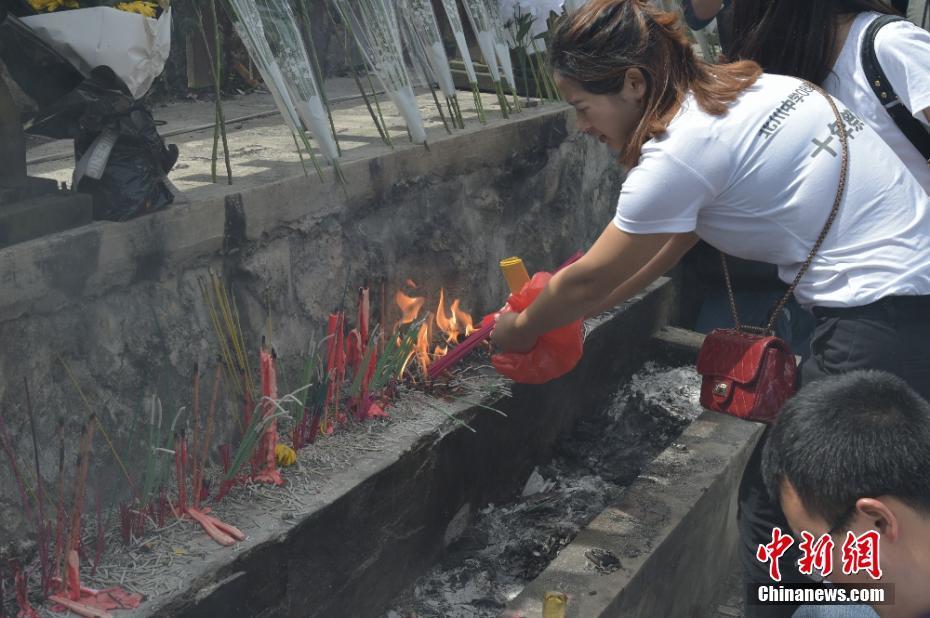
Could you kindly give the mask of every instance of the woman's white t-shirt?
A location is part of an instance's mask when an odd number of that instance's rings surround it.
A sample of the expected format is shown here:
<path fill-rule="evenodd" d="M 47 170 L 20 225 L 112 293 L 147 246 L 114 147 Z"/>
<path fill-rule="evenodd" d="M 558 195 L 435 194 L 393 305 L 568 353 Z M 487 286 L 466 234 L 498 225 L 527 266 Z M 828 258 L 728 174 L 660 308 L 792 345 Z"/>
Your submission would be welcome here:
<path fill-rule="evenodd" d="M 873 91 L 863 70 L 861 59 L 862 44 L 868 26 L 882 15 L 874 12 L 863 12 L 855 17 L 843 47 L 824 86 L 827 91 L 844 102 L 887 142 L 917 178 L 926 192 L 930 193 L 930 165 L 896 125 Z M 905 20 L 884 25 L 875 37 L 876 56 L 889 81 L 905 106 L 914 116 L 930 128 L 923 110 L 930 107 L 930 33 Z"/>
<path fill-rule="evenodd" d="M 791 283 L 821 232 L 834 201 L 841 167 L 840 146 L 835 117 L 825 97 L 798 79 L 766 74 L 744 92 L 723 116 L 706 114 L 690 96 L 664 135 L 646 142 L 638 165 L 631 170 L 622 188 L 614 223 L 620 230 L 636 234 L 696 232 L 703 240 L 730 255 L 779 265 L 779 278 Z M 880 136 L 837 101 L 850 139 L 849 173 L 845 193 L 837 217 L 823 245 L 794 293 L 802 306 L 862 306 L 889 295 L 930 295 L 930 198 Z"/>

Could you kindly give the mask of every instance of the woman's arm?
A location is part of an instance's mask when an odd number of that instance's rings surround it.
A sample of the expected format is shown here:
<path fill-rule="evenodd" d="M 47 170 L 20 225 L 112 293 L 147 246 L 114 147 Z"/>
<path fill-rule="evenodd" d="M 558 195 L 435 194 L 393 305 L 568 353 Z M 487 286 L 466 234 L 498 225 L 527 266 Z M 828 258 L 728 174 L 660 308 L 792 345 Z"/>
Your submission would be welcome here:
<path fill-rule="evenodd" d="M 722 0 L 690 0 L 690 1 L 695 17 L 703 21 L 709 21 L 713 19 L 722 8 Z"/>
<path fill-rule="evenodd" d="M 589 317 L 611 309 L 621 304 L 642 290 L 668 271 L 699 241 L 699 237 L 693 232 L 673 235 L 659 252 L 641 269 L 637 273 L 614 289 L 603 302 L 588 314 Z"/>
<path fill-rule="evenodd" d="M 689 28 L 696 31 L 701 30 L 707 26 L 717 15 L 723 7 L 723 0 L 683 0 L 682 7 L 685 21 Z"/>
<path fill-rule="evenodd" d="M 591 313 L 603 304 L 621 284 L 631 279 L 656 257 L 676 234 L 628 234 L 610 223 L 586 255 L 576 263 L 555 275 L 531 306 L 518 315 L 503 314 L 499 319 L 493 335 L 493 342 L 501 348 L 518 352 L 531 349 L 539 335 L 560 327 Z"/>

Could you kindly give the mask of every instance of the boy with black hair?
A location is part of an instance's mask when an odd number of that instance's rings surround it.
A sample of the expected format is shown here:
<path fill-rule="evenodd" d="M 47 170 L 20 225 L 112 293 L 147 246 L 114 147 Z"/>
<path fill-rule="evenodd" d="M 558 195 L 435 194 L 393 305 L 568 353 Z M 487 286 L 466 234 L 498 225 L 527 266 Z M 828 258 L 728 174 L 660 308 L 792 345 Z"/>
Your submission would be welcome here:
<path fill-rule="evenodd" d="M 914 617 L 930 615 L 930 405 L 901 379 L 880 371 L 856 371 L 810 383 L 786 404 L 772 428 L 763 455 L 762 471 L 768 490 L 779 502 L 794 533 L 809 532 L 817 539 L 828 533 L 834 541 L 834 564 L 842 563 L 842 547 L 849 531 L 858 536 L 874 530 L 880 534 L 879 555 L 882 575 L 880 583 L 894 584 L 894 605 L 874 606 L 881 617 Z M 841 569 L 835 569 L 828 579 L 837 583 L 873 583 L 868 573 L 845 575 Z"/>

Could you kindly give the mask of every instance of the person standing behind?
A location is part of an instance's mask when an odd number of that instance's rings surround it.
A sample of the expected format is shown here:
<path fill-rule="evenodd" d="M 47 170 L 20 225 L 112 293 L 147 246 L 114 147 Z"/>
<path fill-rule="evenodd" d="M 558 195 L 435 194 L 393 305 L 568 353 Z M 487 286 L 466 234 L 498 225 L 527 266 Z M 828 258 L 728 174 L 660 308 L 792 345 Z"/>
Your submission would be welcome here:
<path fill-rule="evenodd" d="M 894 11 L 887 3 L 875 0 L 734 0 L 733 33 L 728 57 L 735 59 L 750 59 L 759 63 L 766 72 L 795 76 L 822 86 L 876 131 L 915 176 L 926 192 L 930 193 L 930 61 L 930 33 L 903 19 L 884 24 L 872 34 L 868 28 Z M 881 71 L 887 77 L 887 84 L 873 89 L 875 76 L 868 73 L 862 61 L 872 48 Z M 900 113 L 912 123 L 907 136 L 892 117 L 891 113 Z M 887 86 L 899 97 L 901 107 L 896 106 Z"/>
<path fill-rule="evenodd" d="M 731 34 L 733 9 L 731 0 L 682 0 L 681 4 L 686 24 L 693 30 L 697 31 L 707 27 L 715 18 L 717 21 L 717 31 L 720 45 L 724 55 L 728 52 Z"/>

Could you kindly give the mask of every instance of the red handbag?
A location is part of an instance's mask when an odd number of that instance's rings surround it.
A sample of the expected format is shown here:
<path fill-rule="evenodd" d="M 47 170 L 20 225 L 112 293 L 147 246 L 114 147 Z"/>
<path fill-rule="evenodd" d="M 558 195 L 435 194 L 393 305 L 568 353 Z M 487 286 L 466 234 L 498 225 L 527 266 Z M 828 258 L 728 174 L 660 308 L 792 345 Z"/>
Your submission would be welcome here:
<path fill-rule="evenodd" d="M 836 197 L 830 214 L 818 239 L 785 295 L 774 308 L 765 327 L 754 327 L 740 324 L 725 255 L 720 253 L 735 328 L 729 329 L 716 329 L 707 336 L 698 354 L 697 371 L 703 376 L 699 403 L 705 408 L 749 420 L 769 423 L 774 421 L 783 404 L 796 390 L 797 367 L 794 355 L 787 343 L 773 334 L 777 318 L 816 255 L 836 217 L 845 189 L 848 167 L 848 143 L 845 125 L 832 99 L 822 89 L 817 88 L 829 103 L 836 117 L 842 150 L 841 169 Z"/>
<path fill-rule="evenodd" d="M 787 343 L 778 337 L 758 335 L 735 329 L 717 329 L 706 337 L 697 358 L 697 370 L 703 377 L 700 398 L 701 405 L 710 410 L 727 413 L 745 419 L 771 423 L 784 403 L 795 391 L 797 368 L 794 355 Z"/>

